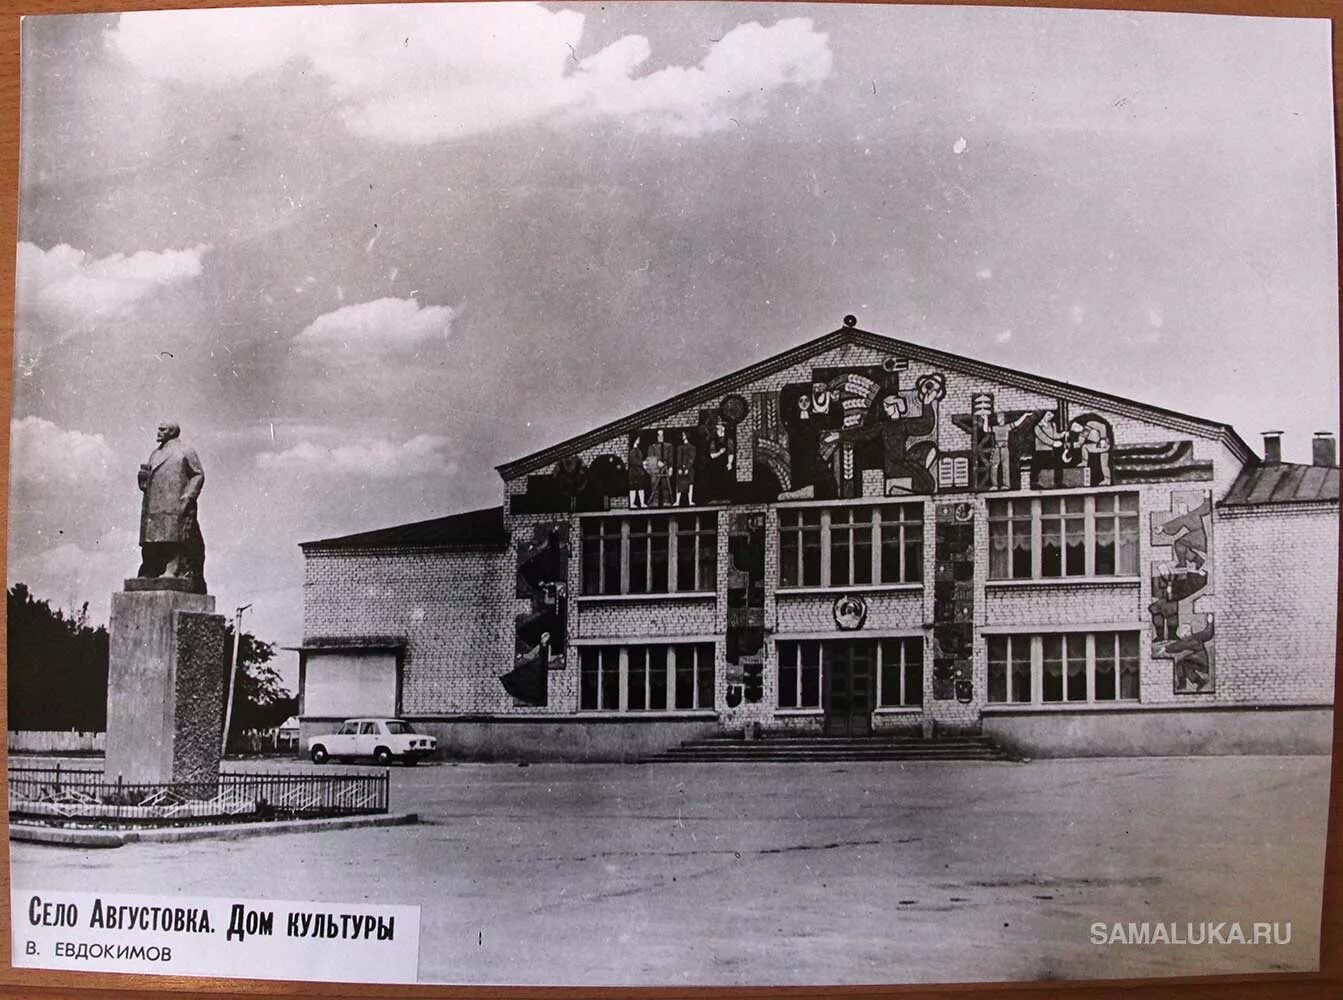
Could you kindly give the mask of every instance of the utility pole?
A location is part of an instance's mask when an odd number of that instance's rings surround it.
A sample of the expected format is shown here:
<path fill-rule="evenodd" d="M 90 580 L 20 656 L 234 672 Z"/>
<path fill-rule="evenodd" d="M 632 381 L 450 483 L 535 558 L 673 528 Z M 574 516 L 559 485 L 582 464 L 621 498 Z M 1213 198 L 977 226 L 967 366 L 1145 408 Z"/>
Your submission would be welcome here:
<path fill-rule="evenodd" d="M 239 665 L 241 626 L 243 613 L 253 605 L 250 603 L 237 608 L 235 612 L 234 626 L 233 649 L 225 712 L 223 732 L 221 740 L 221 759 L 225 755 L 227 747 L 227 741 L 230 729 L 236 679 Z"/>

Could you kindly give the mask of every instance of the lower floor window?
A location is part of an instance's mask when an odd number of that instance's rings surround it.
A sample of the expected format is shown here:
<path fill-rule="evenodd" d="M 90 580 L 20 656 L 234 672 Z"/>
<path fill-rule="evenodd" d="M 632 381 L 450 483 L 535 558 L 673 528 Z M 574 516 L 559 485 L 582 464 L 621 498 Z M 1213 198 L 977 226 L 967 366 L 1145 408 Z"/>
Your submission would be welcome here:
<path fill-rule="evenodd" d="M 1093 685 L 1095 701 L 1139 700 L 1139 683 L 1140 643 L 1138 632 L 1099 632 L 1094 635 Z"/>
<path fill-rule="evenodd" d="M 777 674 L 778 708 L 819 708 L 821 703 L 821 642 L 814 641 L 777 642 L 778 668 Z"/>
<path fill-rule="evenodd" d="M 1075 703 L 1138 700 L 1140 660 L 1138 631 L 996 635 L 987 637 L 988 669 L 988 700 L 992 703 Z"/>
<path fill-rule="evenodd" d="M 710 709 L 714 707 L 715 649 L 712 643 L 688 644 L 644 644 L 625 646 L 589 646 L 580 648 L 580 677 L 579 706 L 582 711 L 656 711 Z"/>
<path fill-rule="evenodd" d="M 1033 637 L 1025 635 L 988 636 L 988 701 L 996 702 L 1031 703 L 1032 699 L 1032 651 Z"/>
<path fill-rule="evenodd" d="M 879 688 L 877 704 L 882 707 L 901 707 L 918 706 L 922 704 L 923 675 L 923 644 L 921 636 L 880 640 Z"/>

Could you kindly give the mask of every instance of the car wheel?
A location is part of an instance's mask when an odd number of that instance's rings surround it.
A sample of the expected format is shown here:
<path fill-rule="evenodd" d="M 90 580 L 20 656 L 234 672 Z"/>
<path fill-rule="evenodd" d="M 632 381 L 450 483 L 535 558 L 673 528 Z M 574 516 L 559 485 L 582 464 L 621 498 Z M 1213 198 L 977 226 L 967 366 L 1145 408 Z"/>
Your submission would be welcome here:
<path fill-rule="evenodd" d="M 312 762 L 319 765 L 326 763 L 329 757 L 327 752 L 324 747 L 320 745 L 316 745 L 311 748 L 310 755 Z"/>
<path fill-rule="evenodd" d="M 375 750 L 374 759 L 376 763 L 383 766 L 387 766 L 392 761 L 392 755 L 389 749 L 385 747 L 379 747 Z"/>

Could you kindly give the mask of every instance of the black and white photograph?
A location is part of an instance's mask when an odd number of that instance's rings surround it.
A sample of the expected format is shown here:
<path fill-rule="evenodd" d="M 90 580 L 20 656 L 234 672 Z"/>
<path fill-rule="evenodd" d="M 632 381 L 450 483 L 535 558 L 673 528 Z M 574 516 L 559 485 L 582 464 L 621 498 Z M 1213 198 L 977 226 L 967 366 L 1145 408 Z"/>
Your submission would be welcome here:
<path fill-rule="evenodd" d="M 7 559 L 8 808 L 13 968 L 322 982 L 561 986 L 793 986 L 1111 979 L 1318 971 L 1338 644 L 1339 275 L 1331 24 L 1326 19 L 998 7 L 623 0 L 235 8 L 25 17 L 21 25 L 20 138 Z"/>

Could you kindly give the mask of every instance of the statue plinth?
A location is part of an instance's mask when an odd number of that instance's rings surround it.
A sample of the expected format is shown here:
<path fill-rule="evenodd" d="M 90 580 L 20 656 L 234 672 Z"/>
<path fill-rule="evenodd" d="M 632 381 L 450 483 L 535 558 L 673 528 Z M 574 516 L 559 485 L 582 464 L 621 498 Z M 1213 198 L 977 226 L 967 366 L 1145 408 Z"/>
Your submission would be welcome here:
<path fill-rule="evenodd" d="M 170 578 L 127 579 L 124 591 L 112 594 L 110 630 L 105 780 L 138 783 L 213 781 L 219 770 L 227 665 L 225 617 L 214 614 L 215 597 L 195 592 L 193 581 Z"/>
<path fill-rule="evenodd" d="M 139 577 L 124 579 L 123 584 L 123 592 L 166 591 L 200 594 L 204 593 L 199 583 L 191 579 L 179 577 L 165 576 L 158 577 Z"/>

